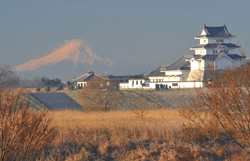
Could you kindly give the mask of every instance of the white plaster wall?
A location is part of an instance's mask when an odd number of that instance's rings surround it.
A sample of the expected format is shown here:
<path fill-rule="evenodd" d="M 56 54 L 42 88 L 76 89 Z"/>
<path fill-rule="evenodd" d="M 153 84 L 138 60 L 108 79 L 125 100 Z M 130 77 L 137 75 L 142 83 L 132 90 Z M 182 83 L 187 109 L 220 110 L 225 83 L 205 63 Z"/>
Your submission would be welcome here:
<path fill-rule="evenodd" d="M 162 82 L 162 79 L 163 81 L 165 77 L 149 77 L 151 83 L 152 82 Z"/>
<path fill-rule="evenodd" d="M 206 50 L 195 50 L 195 55 L 206 55 Z"/>
<path fill-rule="evenodd" d="M 219 43 L 215 41 L 218 40 L 222 40 L 222 38 L 217 38 L 219 39 L 210 39 L 213 40 L 208 42 L 211 43 L 209 42 L 213 43 Z M 231 39 L 223 39 L 223 43 L 231 43 Z"/>
<path fill-rule="evenodd" d="M 215 43 L 214 40 L 215 39 L 208 39 L 208 43 L 211 44 Z"/>
<path fill-rule="evenodd" d="M 87 82 L 77 82 L 77 86 L 78 86 L 82 88 L 87 86 Z"/>
<path fill-rule="evenodd" d="M 200 39 L 200 44 L 207 44 L 208 43 L 208 39 Z"/>
<path fill-rule="evenodd" d="M 168 81 L 181 81 L 182 80 L 182 76 L 178 75 L 180 76 L 171 76 L 165 77 L 163 81 L 165 82 Z"/>
<path fill-rule="evenodd" d="M 228 54 L 235 54 L 235 49 L 229 49 L 228 52 Z"/>
<path fill-rule="evenodd" d="M 201 67 L 200 70 L 205 70 L 205 61 L 203 60 L 199 63 L 201 64 L 200 67 Z"/>
<path fill-rule="evenodd" d="M 157 83 L 151 83 L 149 84 L 150 88 L 155 89 L 155 84 Z"/>
<path fill-rule="evenodd" d="M 224 39 L 224 42 L 222 43 L 231 43 L 231 39 Z"/>
<path fill-rule="evenodd" d="M 209 55 L 213 55 L 213 50 L 206 50 L 206 54 Z"/>
<path fill-rule="evenodd" d="M 190 71 L 189 70 L 187 71 L 183 71 L 182 77 L 182 81 L 187 81 L 187 79 L 189 75 Z"/>
<path fill-rule="evenodd" d="M 190 64 L 191 70 L 190 68 L 191 72 L 193 70 L 198 70 L 198 62 L 194 60 L 193 59 L 193 63 L 191 60 Z"/>
<path fill-rule="evenodd" d="M 172 88 L 170 89 L 183 88 L 198 88 L 203 87 L 204 83 L 202 82 L 191 82 L 193 81 L 185 82 L 172 81 L 168 82 L 161 82 L 163 83 L 159 82 L 155 82 L 151 83 L 150 81 L 149 86 L 150 87 L 142 87 L 144 88 L 137 86 L 139 87 L 130 88 L 126 88 L 126 85 L 127 84 L 129 83 L 125 83 L 120 84 L 120 90 L 129 89 L 139 89 L 137 90 L 146 89 L 144 90 L 151 89 L 155 89 L 157 83 L 158 84 L 167 85 L 169 89 L 170 86 Z M 179 85 L 177 86 L 173 86 L 173 83 L 177 83 Z M 123 88 L 124 86 L 125 88 Z"/>
<path fill-rule="evenodd" d="M 130 82 L 127 84 L 129 84 L 129 88 L 142 88 L 142 84 L 146 81 L 143 79 L 137 79 L 135 80 L 133 79 L 128 81 Z M 136 84 L 136 80 L 138 83 L 139 84 Z"/>
<path fill-rule="evenodd" d="M 198 88 L 203 87 L 204 83 L 202 82 L 181 82 L 180 85 L 179 89 L 180 88 Z"/>
<path fill-rule="evenodd" d="M 182 71 L 167 71 L 166 70 L 165 75 L 170 75 L 168 76 L 175 75 L 182 75 Z"/>
<path fill-rule="evenodd" d="M 200 60 L 202 61 L 198 60 L 198 61 L 194 60 L 193 62 L 190 62 L 191 64 L 190 63 L 191 69 L 190 68 L 191 71 L 196 70 L 205 70 L 205 67 L 206 65 L 204 60 Z"/>
<path fill-rule="evenodd" d="M 169 81 L 169 75 L 168 77 L 164 77 L 163 81 Z"/>
<path fill-rule="evenodd" d="M 119 83 L 119 89 L 121 90 L 125 89 L 129 89 L 129 83 Z"/>
<path fill-rule="evenodd" d="M 201 35 L 206 35 L 206 31 L 205 33 L 204 28 L 201 33 Z"/>
<path fill-rule="evenodd" d="M 212 68 L 213 69 L 214 69 L 214 65 L 215 65 L 214 61 L 206 60 L 204 62 L 204 70 L 207 70 Z"/>
<path fill-rule="evenodd" d="M 204 86 L 204 83 L 202 82 L 179 82 L 173 81 L 171 82 L 167 82 L 169 83 L 163 82 L 165 83 L 150 83 L 150 89 L 155 89 L 156 84 L 158 84 L 167 85 L 169 89 L 170 86 L 172 88 L 170 89 L 181 88 L 199 88 Z M 178 86 L 173 86 L 173 83 L 178 83 Z"/>
<path fill-rule="evenodd" d="M 216 65 L 216 69 L 224 69 L 233 68 L 235 63 L 229 59 L 225 56 L 220 57 L 218 60 L 215 61 Z"/>

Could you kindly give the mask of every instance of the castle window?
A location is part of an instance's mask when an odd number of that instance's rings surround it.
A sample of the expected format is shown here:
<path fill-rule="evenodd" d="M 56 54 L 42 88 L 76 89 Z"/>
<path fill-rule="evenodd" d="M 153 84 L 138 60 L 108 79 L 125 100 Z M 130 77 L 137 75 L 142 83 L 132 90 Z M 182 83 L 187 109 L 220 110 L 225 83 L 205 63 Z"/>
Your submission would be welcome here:
<path fill-rule="evenodd" d="M 178 83 L 172 83 L 172 86 L 178 86 Z"/>
<path fill-rule="evenodd" d="M 219 52 L 217 50 L 213 50 L 213 54 L 217 54 Z"/>
<path fill-rule="evenodd" d="M 215 42 L 224 42 L 224 40 L 222 39 L 219 39 L 215 40 Z"/>
<path fill-rule="evenodd" d="M 225 50 L 226 55 L 228 52 L 228 50 Z"/>
<path fill-rule="evenodd" d="M 204 43 L 206 43 L 206 40 L 204 40 Z"/>

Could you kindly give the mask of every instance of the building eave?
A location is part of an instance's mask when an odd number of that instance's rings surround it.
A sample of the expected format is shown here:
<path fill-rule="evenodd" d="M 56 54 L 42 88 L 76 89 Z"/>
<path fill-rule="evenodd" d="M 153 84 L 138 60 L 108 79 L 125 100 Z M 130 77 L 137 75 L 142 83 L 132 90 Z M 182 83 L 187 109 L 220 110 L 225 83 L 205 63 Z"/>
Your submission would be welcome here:
<path fill-rule="evenodd" d="M 205 39 L 203 38 L 212 39 L 226 39 L 231 38 L 236 36 L 237 35 L 233 35 L 221 37 L 215 37 L 207 35 L 198 35 L 193 37 L 195 38 L 193 39 Z"/>

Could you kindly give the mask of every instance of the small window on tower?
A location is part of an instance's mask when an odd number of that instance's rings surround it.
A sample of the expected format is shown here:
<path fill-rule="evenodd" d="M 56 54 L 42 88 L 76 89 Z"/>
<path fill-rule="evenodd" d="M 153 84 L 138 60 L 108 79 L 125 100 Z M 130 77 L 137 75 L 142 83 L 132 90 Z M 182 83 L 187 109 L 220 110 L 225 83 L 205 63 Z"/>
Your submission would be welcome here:
<path fill-rule="evenodd" d="M 206 40 L 204 40 L 204 43 L 206 43 Z"/>

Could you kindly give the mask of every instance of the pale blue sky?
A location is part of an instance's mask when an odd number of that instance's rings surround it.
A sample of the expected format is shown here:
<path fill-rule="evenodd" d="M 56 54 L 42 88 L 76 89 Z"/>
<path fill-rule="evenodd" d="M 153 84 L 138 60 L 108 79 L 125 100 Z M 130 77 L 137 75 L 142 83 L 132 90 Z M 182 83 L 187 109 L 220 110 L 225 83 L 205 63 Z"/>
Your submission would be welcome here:
<path fill-rule="evenodd" d="M 226 24 L 230 33 L 238 35 L 231 41 L 243 45 L 250 37 L 250 1 L 222 0 L 211 0 L 207 1 L 197 0 L 175 0 L 171 1 L 163 0 L 79 0 L 43 0 L 39 1 L 29 0 L 0 0 L 0 63 L 10 63 L 13 67 L 22 64 L 31 59 L 39 58 L 48 54 L 58 43 L 62 43 L 68 39 L 83 39 L 89 42 L 90 46 L 94 51 L 102 56 L 118 60 L 125 60 L 134 63 L 152 66 L 152 69 L 156 68 L 161 64 L 170 64 L 179 59 L 181 55 L 194 54 L 194 52 L 189 50 L 190 46 L 198 44 L 198 40 L 194 40 L 194 36 L 200 34 L 204 23 L 208 26 L 221 26 Z M 246 47 L 249 54 L 250 48 Z"/>

